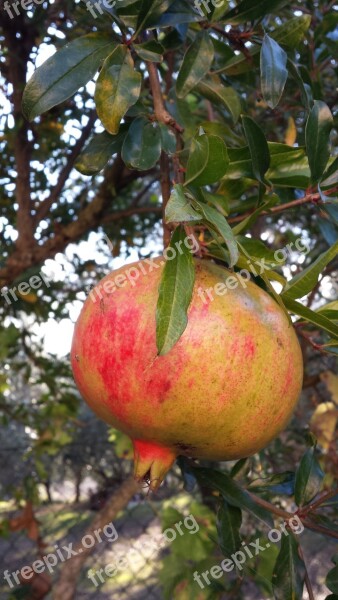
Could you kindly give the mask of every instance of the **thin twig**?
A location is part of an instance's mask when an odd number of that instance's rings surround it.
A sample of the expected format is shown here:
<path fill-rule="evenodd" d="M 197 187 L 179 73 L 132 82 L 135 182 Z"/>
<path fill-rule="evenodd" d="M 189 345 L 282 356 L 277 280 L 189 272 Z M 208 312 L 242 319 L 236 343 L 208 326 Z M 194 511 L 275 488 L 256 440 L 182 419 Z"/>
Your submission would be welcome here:
<path fill-rule="evenodd" d="M 279 213 L 292 208 L 308 203 L 318 203 L 320 200 L 320 196 L 317 192 L 316 194 L 308 194 L 301 198 L 280 205 L 272 208 L 267 211 L 263 211 L 259 214 L 262 216 Z M 251 212 L 238 216 L 228 219 L 228 223 L 235 223 L 240 222 L 251 215 L 255 211 L 251 211 Z"/>
<path fill-rule="evenodd" d="M 160 161 L 161 176 L 160 174 L 162 197 L 162 203 L 163 215 L 162 219 L 163 227 L 163 241 L 165 249 L 169 245 L 171 238 L 171 229 L 166 222 L 165 217 L 165 213 L 166 207 L 170 197 L 171 191 L 170 168 L 170 161 L 168 155 L 162 151 Z"/>
<path fill-rule="evenodd" d="M 315 523 L 307 519 L 302 519 L 302 522 L 305 527 L 309 529 L 333 538 L 338 539 L 338 532 L 336 532 L 330 529 L 330 530 Z"/>
<path fill-rule="evenodd" d="M 177 134 L 181 134 L 183 129 L 168 112 L 165 106 L 158 70 L 154 63 L 148 62 L 147 64 L 150 84 L 153 100 L 155 116 L 158 122 L 173 128 Z M 165 221 L 165 209 L 170 197 L 171 186 L 170 171 L 170 161 L 168 155 L 164 152 L 162 152 L 160 161 L 161 173 L 161 186 L 163 206 L 163 238 L 164 248 L 169 245 L 171 237 L 171 229 Z"/>
<path fill-rule="evenodd" d="M 285 519 L 289 519 L 294 515 L 286 511 L 275 506 L 269 502 L 259 497 L 247 490 L 254 502 L 269 511 L 275 514 L 284 518 Z"/>
<path fill-rule="evenodd" d="M 302 514 L 305 515 L 316 510 L 317 508 L 321 507 L 324 502 L 338 494 L 338 489 L 334 489 L 322 493 L 320 497 L 314 503 L 309 505 L 302 510 Z"/>
<path fill-rule="evenodd" d="M 303 561 L 305 570 L 305 574 L 304 581 L 308 592 L 309 598 L 309 600 L 315 600 L 315 597 L 313 591 L 312 586 L 307 569 L 302 549 L 300 545 L 299 546 L 299 553 L 300 557 Z"/>

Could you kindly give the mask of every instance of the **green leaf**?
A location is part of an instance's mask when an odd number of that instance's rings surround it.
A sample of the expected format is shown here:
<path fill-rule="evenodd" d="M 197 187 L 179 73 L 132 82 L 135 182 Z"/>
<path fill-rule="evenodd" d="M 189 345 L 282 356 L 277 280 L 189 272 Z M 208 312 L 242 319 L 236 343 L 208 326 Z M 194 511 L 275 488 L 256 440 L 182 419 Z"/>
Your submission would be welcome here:
<path fill-rule="evenodd" d="M 124 26 L 136 29 L 142 4 L 142 0 L 119 0 L 115 5 L 115 12 L 120 20 Z"/>
<path fill-rule="evenodd" d="M 260 65 L 261 69 L 261 82 L 263 98 L 267 103 L 270 108 L 274 109 L 278 104 L 283 92 L 288 76 L 288 72 L 286 67 L 287 59 L 287 53 L 280 47 L 278 43 L 266 34 L 265 34 L 261 50 L 261 61 Z"/>
<path fill-rule="evenodd" d="M 157 62 L 159 63 L 163 61 L 163 57 L 164 49 L 160 43 L 155 40 L 150 40 L 146 42 L 141 44 L 134 44 L 133 48 L 139 57 L 143 60 L 153 62 Z"/>
<path fill-rule="evenodd" d="M 333 117 L 329 108 L 324 102 L 316 100 L 308 118 L 306 126 L 306 148 L 312 177 L 312 181 L 316 183 L 320 181 L 327 165 L 330 155 L 330 134 L 333 124 Z"/>
<path fill-rule="evenodd" d="M 143 117 L 137 117 L 132 123 L 125 138 L 122 149 L 122 159 L 128 167 L 140 170 L 147 170 L 155 166 L 160 157 L 161 151 L 161 136 L 160 129 L 157 123 L 152 123 Z"/>
<path fill-rule="evenodd" d="M 125 115 L 129 108 L 136 103 L 140 95 L 142 78 L 141 74 L 134 70 L 134 63 L 129 49 L 123 45 L 119 45 L 105 61 L 96 84 L 95 97 L 95 101 L 98 115 L 106 130 L 113 135 L 117 133 L 119 129 L 121 120 Z"/>
<path fill-rule="evenodd" d="M 78 158 L 75 164 L 75 168 L 84 175 L 94 175 L 102 170 L 112 156 L 120 151 L 128 129 L 128 125 L 122 125 L 119 132 L 115 137 L 105 132 L 94 135 Z"/>
<path fill-rule="evenodd" d="M 236 7 L 224 15 L 222 21 L 229 22 L 236 24 L 249 21 L 253 21 L 257 19 L 261 19 L 268 13 L 274 13 L 287 3 L 287 0 L 260 0 L 258 3 L 257 0 L 242 0 Z"/>
<path fill-rule="evenodd" d="M 242 511 L 237 507 L 232 506 L 225 501 L 223 501 L 218 512 L 217 519 L 218 540 L 221 550 L 225 556 L 230 556 L 238 551 L 241 545 L 240 529 L 242 522 Z"/>
<path fill-rule="evenodd" d="M 22 103 L 23 114 L 30 121 L 36 117 L 68 99 L 80 88 L 87 84 L 93 77 L 100 67 L 101 63 L 116 45 L 111 36 L 101 32 L 88 34 L 69 43 L 44 62 L 35 72 L 25 87 Z"/>
<path fill-rule="evenodd" d="M 338 320 L 338 300 L 324 304 L 315 311 L 329 318 L 333 319 Z"/>
<path fill-rule="evenodd" d="M 324 187 L 328 186 L 335 185 L 337 180 L 338 166 L 338 155 L 336 158 L 332 160 L 329 165 L 324 174 L 323 175 L 322 182 L 322 186 Z"/>
<path fill-rule="evenodd" d="M 185 55 L 177 78 L 176 87 L 177 96 L 180 98 L 184 98 L 199 82 L 208 72 L 212 64 L 214 57 L 214 47 L 211 39 L 208 33 L 205 31 L 198 35 L 192 45 L 190 46 Z"/>
<path fill-rule="evenodd" d="M 160 16 L 161 17 L 152 23 L 152 27 L 160 28 L 175 27 L 180 26 L 185 23 L 191 23 L 200 21 L 204 18 L 193 9 L 189 0 L 175 0 L 170 7 L 165 13 Z"/>
<path fill-rule="evenodd" d="M 158 354 L 162 356 L 168 353 L 178 341 L 187 327 L 188 321 L 187 312 L 191 301 L 195 278 L 195 268 L 192 254 L 183 242 L 185 241 L 186 235 L 184 228 L 180 226 L 175 230 L 169 247 L 176 251 L 175 258 L 167 261 L 165 265 L 159 290 L 159 295 L 156 314 L 156 335 Z M 176 249 L 180 246 L 179 251 Z"/>
<path fill-rule="evenodd" d="M 218 182 L 226 174 L 229 164 L 229 159 L 226 145 L 220 137 L 212 135 L 203 134 L 193 139 L 189 156 L 186 175 L 186 185 L 193 181 L 194 186 L 203 186 Z"/>
<path fill-rule="evenodd" d="M 219 491 L 226 502 L 232 506 L 249 511 L 252 514 L 271 528 L 273 524 L 273 520 L 270 513 L 255 502 L 246 490 L 242 489 L 229 475 L 213 469 L 196 467 L 191 467 L 192 472 L 201 484 Z"/>
<path fill-rule="evenodd" d="M 287 64 L 290 74 L 295 80 L 298 84 L 300 90 L 302 102 L 305 108 L 310 111 L 313 105 L 312 91 L 309 85 L 304 82 L 302 77 L 296 64 L 288 58 Z"/>
<path fill-rule="evenodd" d="M 237 239 L 250 258 L 254 263 L 258 260 L 262 262 L 262 267 L 276 267 L 276 259 L 274 251 L 266 247 L 264 243 L 260 240 L 256 239 L 248 238 L 243 235 L 237 235 Z M 279 264 L 282 265 L 285 263 L 285 259 L 281 260 Z M 237 234 L 234 227 L 232 231 Z"/>
<path fill-rule="evenodd" d="M 301 507 L 310 502 L 321 490 L 324 476 L 315 454 L 315 446 L 308 449 L 304 455 L 296 471 L 295 488 L 295 499 L 298 506 Z"/>
<path fill-rule="evenodd" d="M 190 150 L 186 173 L 185 184 L 186 185 L 193 181 L 203 173 L 207 166 L 209 158 L 209 147 L 208 138 L 205 134 L 197 137 L 193 138 L 191 145 Z"/>
<path fill-rule="evenodd" d="M 325 583 L 326 583 L 326 585 L 330 591 L 335 593 L 338 594 L 338 565 L 335 566 L 335 567 L 328 572 Z"/>
<path fill-rule="evenodd" d="M 270 165 L 270 155 L 269 148 L 264 133 L 255 121 L 250 117 L 242 115 L 242 120 L 244 131 L 248 142 L 252 163 L 253 172 L 256 179 L 264 185 L 266 183 L 264 177 Z"/>
<path fill-rule="evenodd" d="M 235 123 L 237 122 L 241 111 L 241 104 L 240 99 L 236 91 L 231 87 L 224 86 L 221 81 L 217 76 L 214 76 L 201 80 L 195 88 L 196 91 L 209 100 L 218 104 L 222 104 L 230 113 Z"/>
<path fill-rule="evenodd" d="M 266 478 L 260 478 L 256 479 L 249 485 L 248 489 L 254 493 L 258 493 L 261 492 L 266 493 L 270 493 L 274 495 L 294 495 L 295 473 L 290 471 L 283 472 L 285 473 L 276 474 Z"/>
<path fill-rule="evenodd" d="M 276 600 L 302 600 L 305 575 L 305 566 L 303 561 L 299 555 L 299 544 L 297 539 L 290 533 L 282 537 L 280 553 L 277 558 L 272 579 L 274 598 Z"/>
<path fill-rule="evenodd" d="M 338 326 L 332 321 L 326 317 L 318 313 L 313 311 L 307 307 L 300 303 L 295 300 L 289 299 L 288 297 L 284 297 L 283 300 L 286 307 L 293 313 L 301 317 L 310 323 L 322 329 L 330 334 L 335 338 L 338 338 Z"/>
<path fill-rule="evenodd" d="M 302 40 L 311 22 L 311 15 L 304 15 L 300 17 L 296 17 L 285 22 L 270 33 L 270 37 L 280 44 L 288 46 L 292 48 L 297 47 Z M 260 52 L 260 48 L 257 46 L 252 49 L 250 55 L 252 60 L 248 61 L 247 57 L 242 54 L 238 55 L 227 61 L 223 61 L 227 64 L 218 69 L 218 72 L 225 72 L 230 75 L 236 75 L 250 71 L 252 67 L 252 62 L 256 65 L 258 56 Z"/>
<path fill-rule="evenodd" d="M 292 280 L 287 283 L 287 285 L 281 294 L 283 298 L 298 299 L 303 297 L 312 291 L 318 282 L 319 277 L 326 266 L 330 262 L 338 255 L 338 240 L 329 250 L 323 253 L 317 258 L 315 262 L 310 265 L 300 273 L 297 274 Z"/>
<path fill-rule="evenodd" d="M 134 35 L 135 40 L 139 34 L 142 30 L 146 28 L 147 22 L 152 20 L 154 12 L 158 16 L 163 12 L 165 12 L 170 5 L 170 2 L 155 0 L 141 0 L 140 5 L 138 9 L 138 17 L 136 25 Z M 163 8 L 159 11 L 161 4 L 163 5 Z"/>
<path fill-rule="evenodd" d="M 233 231 L 234 235 L 237 235 L 252 226 L 252 225 L 263 211 L 267 210 L 271 207 L 279 202 L 279 198 L 275 194 L 271 196 L 265 196 L 265 201 L 250 215 L 242 221 L 237 225 L 233 227 Z M 249 240 L 249 237 L 244 240 L 252 241 L 254 240 Z"/>
<path fill-rule="evenodd" d="M 162 150 L 168 154 L 173 155 L 176 151 L 177 141 L 175 133 L 168 126 L 163 124 L 164 123 L 159 123 L 160 132 L 161 136 L 161 142 Z"/>
<path fill-rule="evenodd" d="M 305 34 L 309 29 L 311 22 L 312 16 L 308 14 L 290 19 L 274 30 L 271 35 L 276 41 L 282 44 L 292 48 L 296 48 L 304 38 Z"/>
<path fill-rule="evenodd" d="M 167 223 L 176 222 L 176 223 L 185 222 L 192 222 L 201 220 L 201 215 L 197 213 L 191 205 L 185 193 L 184 187 L 180 184 L 175 185 L 165 209 L 165 219 Z"/>
<path fill-rule="evenodd" d="M 280 187 L 297 187 L 305 189 L 309 186 L 310 173 L 307 159 L 303 148 L 292 148 L 288 145 L 270 142 L 268 142 L 268 146 L 271 159 L 270 167 L 266 175 L 269 181 Z M 248 146 L 239 148 L 228 148 L 228 152 L 230 160 L 229 169 L 222 183 L 227 187 L 229 184 L 227 180 L 243 180 L 244 178 L 255 179 L 251 157 Z"/>
<path fill-rule="evenodd" d="M 238 262 L 239 254 L 238 245 L 231 228 L 224 216 L 220 213 L 214 208 L 209 206 L 208 205 L 198 201 L 196 201 L 197 206 L 202 212 L 206 220 L 211 226 L 211 228 L 215 231 L 222 237 L 226 244 L 230 255 L 230 259 L 229 266 L 232 267 Z"/>

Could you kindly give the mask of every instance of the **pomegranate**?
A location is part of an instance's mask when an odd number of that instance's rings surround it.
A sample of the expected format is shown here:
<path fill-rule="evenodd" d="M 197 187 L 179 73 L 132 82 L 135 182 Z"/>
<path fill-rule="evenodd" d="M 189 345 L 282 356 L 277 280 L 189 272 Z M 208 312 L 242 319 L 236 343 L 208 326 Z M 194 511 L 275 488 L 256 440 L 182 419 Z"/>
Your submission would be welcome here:
<path fill-rule="evenodd" d="M 277 303 L 253 282 L 238 278 L 235 287 L 233 273 L 212 263 L 196 259 L 196 279 L 185 332 L 173 348 L 165 356 L 158 356 L 156 344 L 156 305 L 164 261 L 161 256 L 152 262 L 144 261 L 126 266 L 106 276 L 87 298 L 75 328 L 71 354 L 74 377 L 82 396 L 99 417 L 128 435 L 133 441 L 136 479 L 149 479 L 151 490 L 158 487 L 178 455 L 213 460 L 232 460 L 251 455 L 266 446 L 287 424 L 300 393 L 303 373 L 302 355 L 294 329 Z"/>

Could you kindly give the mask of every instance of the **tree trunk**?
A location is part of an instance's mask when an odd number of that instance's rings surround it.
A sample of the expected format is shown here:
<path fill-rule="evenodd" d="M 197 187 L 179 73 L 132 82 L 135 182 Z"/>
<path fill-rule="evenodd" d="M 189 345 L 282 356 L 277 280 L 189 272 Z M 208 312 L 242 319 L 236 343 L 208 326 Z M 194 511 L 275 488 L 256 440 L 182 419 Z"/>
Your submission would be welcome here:
<path fill-rule="evenodd" d="M 73 547 L 76 552 L 81 549 L 81 553 L 73 557 L 63 564 L 59 578 L 54 587 L 53 592 L 53 600 L 74 600 L 78 580 L 81 570 L 87 558 L 93 551 L 95 547 L 91 548 L 83 548 L 81 541 Z M 116 516 L 128 503 L 131 499 L 140 489 L 140 484 L 135 481 L 132 476 L 125 481 L 100 512 L 96 516 L 84 535 L 93 534 L 93 532 L 103 527 L 114 520 Z"/>

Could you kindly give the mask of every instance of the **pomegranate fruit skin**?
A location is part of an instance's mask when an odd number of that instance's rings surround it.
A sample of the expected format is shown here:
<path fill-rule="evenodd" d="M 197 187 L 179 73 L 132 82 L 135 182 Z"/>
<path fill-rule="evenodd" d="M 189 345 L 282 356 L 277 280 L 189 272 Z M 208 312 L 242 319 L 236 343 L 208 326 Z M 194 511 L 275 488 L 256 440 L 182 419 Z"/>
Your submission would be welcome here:
<path fill-rule="evenodd" d="M 196 260 L 196 278 L 192 301 L 189 308 L 187 328 L 175 346 L 165 356 L 158 356 L 156 344 L 156 310 L 159 286 L 165 260 L 161 257 L 154 260 L 154 266 L 137 263 L 123 267 L 104 278 L 87 298 L 75 327 L 71 353 L 72 365 L 75 381 L 84 399 L 97 415 L 111 425 L 127 434 L 134 441 L 135 475 L 139 480 L 148 477 L 152 489 L 156 489 L 178 455 L 211 460 L 234 460 L 251 455 L 265 447 L 288 423 L 301 391 L 303 375 L 302 353 L 294 330 L 283 311 L 271 297 L 251 281 L 243 281 L 236 286 L 228 284 L 225 295 L 201 293 L 226 281 L 233 273 L 208 261 Z M 131 282 L 122 277 L 133 267 L 139 271 L 139 277 Z"/>

